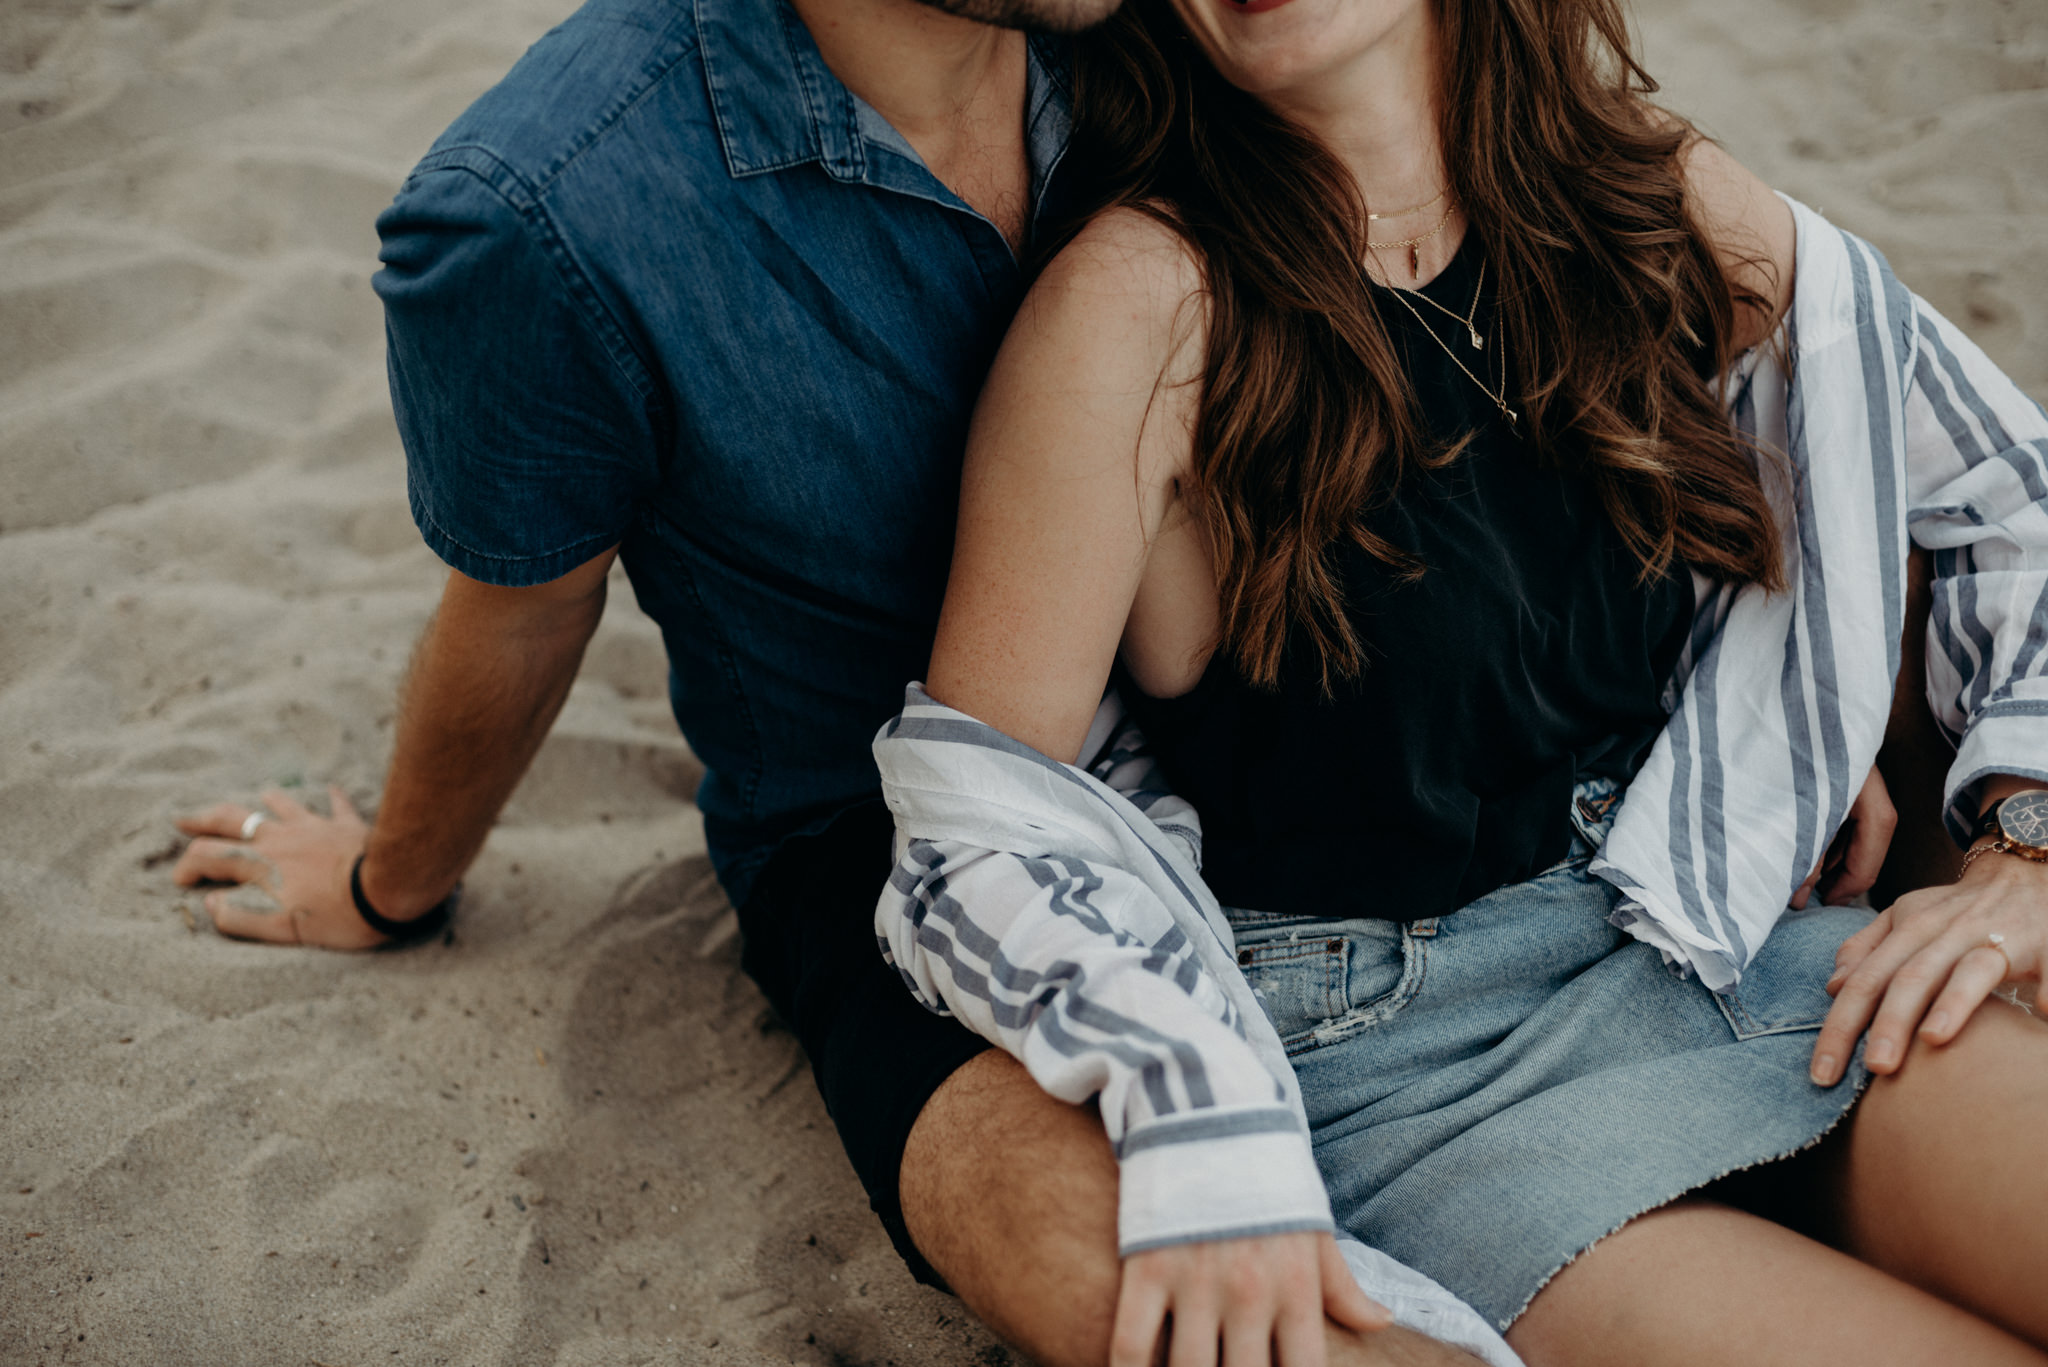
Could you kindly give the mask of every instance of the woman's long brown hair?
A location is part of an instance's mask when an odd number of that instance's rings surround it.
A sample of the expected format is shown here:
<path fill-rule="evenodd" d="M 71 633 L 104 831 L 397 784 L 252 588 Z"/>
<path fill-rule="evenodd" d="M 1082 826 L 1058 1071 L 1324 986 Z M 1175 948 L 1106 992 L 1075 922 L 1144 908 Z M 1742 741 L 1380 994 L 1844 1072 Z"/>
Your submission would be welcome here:
<path fill-rule="evenodd" d="M 1584 470 L 1648 580 L 1680 561 L 1714 578 L 1782 587 L 1777 531 L 1757 475 L 1755 451 L 1731 428 L 1717 388 L 1733 356 L 1738 310 L 1770 306 L 1731 281 L 1687 207 L 1681 152 L 1694 133 L 1646 101 L 1656 87 L 1633 57 L 1618 0 L 1428 0 L 1437 6 L 1448 189 L 1488 256 L 1512 366 L 1509 401 L 1539 459 Z M 1306 646 L 1325 686 L 1363 668 L 1363 648 L 1347 615 L 1332 552 L 1346 539 L 1409 573 L 1423 568 L 1368 529 L 1364 516 L 1419 466 L 1451 454 L 1429 448 L 1408 384 L 1365 283 L 1366 205 L 1352 176 L 1319 140 L 1220 78 L 1162 0 L 1129 0 L 1106 26 L 1078 40 L 1075 145 L 1084 203 L 1065 239 L 1094 213 L 1129 206 L 1166 223 L 1190 245 L 1204 274 L 1209 324 L 1190 495 L 1208 537 L 1221 596 L 1221 643 L 1253 683 L 1275 686 L 1283 658 Z"/>

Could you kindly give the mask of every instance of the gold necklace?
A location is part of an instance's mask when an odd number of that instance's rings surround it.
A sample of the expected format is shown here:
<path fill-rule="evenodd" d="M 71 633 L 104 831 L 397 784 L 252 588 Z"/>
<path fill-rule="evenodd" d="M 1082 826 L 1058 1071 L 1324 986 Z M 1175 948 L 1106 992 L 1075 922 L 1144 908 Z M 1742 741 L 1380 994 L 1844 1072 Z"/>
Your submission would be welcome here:
<path fill-rule="evenodd" d="M 1366 245 L 1375 252 L 1394 248 L 1404 247 L 1409 250 L 1411 277 L 1419 276 L 1419 245 L 1436 237 L 1444 228 L 1455 210 L 1455 204 L 1447 204 L 1444 213 L 1428 232 L 1415 237 L 1379 243 L 1374 243 L 1368 238 Z"/>
<path fill-rule="evenodd" d="M 1432 206 L 1443 199 L 1447 191 L 1447 187 L 1440 190 L 1431 198 L 1418 204 L 1395 210 L 1382 212 L 1368 212 L 1368 221 L 1379 221 L 1383 219 L 1403 217 L 1415 213 Z"/>
<path fill-rule="evenodd" d="M 1424 315 L 1407 300 L 1408 291 L 1393 289 L 1391 293 L 1412 314 L 1423 329 L 1453 362 L 1496 406 L 1509 423 L 1511 430 L 1518 431 L 1519 414 L 1506 404 L 1505 395 L 1507 388 L 1507 364 L 1505 338 L 1498 350 L 1501 358 L 1501 379 L 1499 392 L 1486 385 L 1430 327 Z"/>
<path fill-rule="evenodd" d="M 1487 263 L 1482 260 L 1472 301 L 1468 314 L 1462 317 L 1419 290 L 1399 290 L 1402 294 L 1417 298 L 1464 326 L 1473 350 L 1484 350 L 1485 338 L 1476 328 L 1476 315 L 1483 288 Z M 1394 290 L 1400 287 L 1388 286 Z"/>

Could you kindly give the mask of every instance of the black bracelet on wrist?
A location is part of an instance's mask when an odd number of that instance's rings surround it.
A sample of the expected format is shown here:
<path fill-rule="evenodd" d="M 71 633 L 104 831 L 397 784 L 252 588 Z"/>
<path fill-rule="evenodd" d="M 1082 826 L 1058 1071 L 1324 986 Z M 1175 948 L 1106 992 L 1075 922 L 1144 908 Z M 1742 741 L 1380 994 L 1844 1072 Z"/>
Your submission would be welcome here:
<path fill-rule="evenodd" d="M 359 854 L 351 866 L 350 889 L 355 908 L 364 921 L 394 944 L 402 945 L 417 943 L 434 937 L 446 929 L 451 922 L 460 891 L 460 884 L 437 903 L 419 916 L 405 921 L 394 921 L 382 915 L 372 906 L 362 887 L 361 870 L 365 855 Z"/>

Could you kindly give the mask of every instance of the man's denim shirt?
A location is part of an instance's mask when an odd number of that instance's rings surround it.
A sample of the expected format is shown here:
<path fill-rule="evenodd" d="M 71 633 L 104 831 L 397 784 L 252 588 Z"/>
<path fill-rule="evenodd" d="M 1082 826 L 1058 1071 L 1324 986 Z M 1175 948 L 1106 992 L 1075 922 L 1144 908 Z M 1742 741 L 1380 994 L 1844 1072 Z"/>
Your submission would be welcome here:
<path fill-rule="evenodd" d="M 543 39 L 442 136 L 380 219 L 391 389 L 408 458 L 411 507 L 426 542 L 457 571 L 501 586 L 545 583 L 618 543 L 636 594 L 667 640 L 675 717 L 708 771 L 699 792 L 713 862 L 735 902 L 779 841 L 879 790 L 869 741 L 926 666 L 950 558 L 963 442 L 974 399 L 1025 282 L 1000 232 L 939 182 L 895 130 L 831 74 L 804 25 L 783 0 L 594 0 Z M 1027 114 L 1034 209 L 1040 214 L 1071 123 L 1062 48 L 1033 40 Z"/>

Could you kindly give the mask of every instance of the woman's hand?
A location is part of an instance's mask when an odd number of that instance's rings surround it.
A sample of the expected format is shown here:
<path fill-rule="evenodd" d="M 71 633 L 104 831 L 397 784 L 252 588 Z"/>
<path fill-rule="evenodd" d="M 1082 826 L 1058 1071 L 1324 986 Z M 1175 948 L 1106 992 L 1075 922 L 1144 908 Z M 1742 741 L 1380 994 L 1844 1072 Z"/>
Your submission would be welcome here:
<path fill-rule="evenodd" d="M 1361 1292 L 1329 1233 L 1304 1232 L 1180 1244 L 1139 1253 L 1125 1260 L 1111 1346 L 1110 1367 L 1269 1367 L 1325 1367 L 1325 1316 L 1361 1333 L 1389 1327 L 1392 1315 Z M 1168 1339 L 1164 1357 L 1160 1357 L 1162 1331 Z"/>
<path fill-rule="evenodd" d="M 1841 946 L 1828 990 L 1837 997 L 1817 1041 L 1812 1066 L 1814 1081 L 1828 1087 L 1839 1081 L 1858 1037 L 1869 1028 L 1864 1064 L 1874 1073 L 1891 1074 L 1901 1067 L 1913 1034 L 1937 1046 L 1953 1040 L 1986 997 L 2005 982 L 2040 983 L 2048 956 L 2048 866 L 2003 853 L 1982 854 L 1956 884 L 1909 892 Z"/>
<path fill-rule="evenodd" d="M 1804 909 L 1816 885 L 1827 879 L 1820 890 L 1823 905 L 1845 905 L 1874 886 L 1885 860 L 1898 819 L 1885 782 L 1874 765 L 1826 855 L 1788 902 L 1793 909 Z"/>
<path fill-rule="evenodd" d="M 350 865 L 363 848 L 368 832 L 365 822 L 339 788 L 329 788 L 332 816 L 322 817 L 282 791 L 267 791 L 262 798 L 269 811 L 245 840 L 241 833 L 254 816 L 250 808 L 224 802 L 176 822 L 180 830 L 195 837 L 173 868 L 173 881 L 186 888 L 207 881 L 238 884 L 267 893 L 279 909 L 267 912 L 238 905 L 227 888 L 208 892 L 203 901 L 217 931 L 229 937 L 343 949 L 368 949 L 383 943 L 386 938 L 366 924 L 355 910 L 348 883 Z"/>

